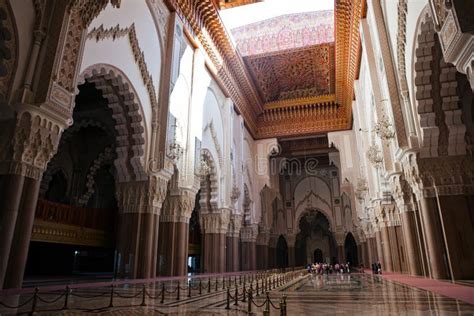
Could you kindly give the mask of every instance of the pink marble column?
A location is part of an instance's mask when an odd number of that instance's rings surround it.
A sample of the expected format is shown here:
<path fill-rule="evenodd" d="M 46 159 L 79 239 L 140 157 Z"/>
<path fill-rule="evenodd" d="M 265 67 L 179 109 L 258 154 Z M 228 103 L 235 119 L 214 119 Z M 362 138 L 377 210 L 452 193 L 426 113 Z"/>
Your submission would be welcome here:
<path fill-rule="evenodd" d="M 421 214 L 423 219 L 423 223 L 428 251 L 427 252 L 429 262 L 431 269 L 431 277 L 437 279 L 444 279 L 448 278 L 448 272 L 445 263 L 445 255 L 443 247 L 443 243 L 442 232 L 440 228 L 438 211 L 436 198 L 422 198 L 419 200 L 421 208 Z"/>
<path fill-rule="evenodd" d="M 392 257 L 390 245 L 389 230 L 390 229 L 386 226 L 385 226 L 381 228 L 382 243 L 382 247 L 384 262 L 384 267 L 382 267 L 383 270 L 388 272 L 392 272 L 393 271 L 392 262 Z"/>
<path fill-rule="evenodd" d="M 257 269 L 260 270 L 264 270 L 268 268 L 268 245 L 262 244 L 257 244 Z"/>
<path fill-rule="evenodd" d="M 22 287 L 23 278 L 26 265 L 29 247 L 37 204 L 40 184 L 40 180 L 29 178 L 25 178 L 19 211 L 15 227 L 14 240 L 11 247 L 8 266 L 4 284 L 4 288 L 18 288 Z"/>
<path fill-rule="evenodd" d="M 405 242 L 406 248 L 407 260 L 410 274 L 415 275 L 422 275 L 421 259 L 421 255 L 416 234 L 416 230 L 415 213 L 412 211 L 401 212 L 402 230 Z"/>
<path fill-rule="evenodd" d="M 380 262 L 382 266 L 382 269 L 385 270 L 385 263 L 383 249 L 382 234 L 381 230 L 377 230 L 375 234 L 376 243 L 377 255 L 377 262 Z"/>
<path fill-rule="evenodd" d="M 1 175 L 0 178 L 0 254 L 0 288 L 3 288 L 4 280 L 7 271 L 8 261 L 15 229 L 16 222 L 21 199 L 22 191 L 25 178 L 20 175 Z"/>

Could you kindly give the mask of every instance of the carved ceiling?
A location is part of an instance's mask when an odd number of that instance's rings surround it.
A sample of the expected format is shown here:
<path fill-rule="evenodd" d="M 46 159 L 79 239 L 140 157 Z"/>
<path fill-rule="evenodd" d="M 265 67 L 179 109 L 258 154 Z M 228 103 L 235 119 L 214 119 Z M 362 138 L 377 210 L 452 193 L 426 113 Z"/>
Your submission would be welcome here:
<path fill-rule="evenodd" d="M 214 0 L 217 2 L 219 9 L 226 9 L 244 5 L 251 4 L 263 1 L 264 0 Z"/>
<path fill-rule="evenodd" d="M 313 97 L 332 94 L 334 93 L 335 76 L 334 61 L 334 43 L 317 45 L 267 54 L 244 57 L 245 63 L 249 69 L 262 99 L 267 103 L 278 101 Z"/>
<path fill-rule="evenodd" d="M 360 60 L 360 48 L 359 23 L 365 11 L 365 0 L 336 0 L 334 6 L 334 44 L 321 44 L 318 40 L 328 35 L 319 34 L 307 45 L 299 45 L 297 31 L 289 27 L 289 36 L 279 36 L 279 43 L 263 46 L 268 47 L 283 47 L 287 44 L 290 49 L 278 52 L 272 51 L 253 56 L 245 56 L 235 47 L 219 15 L 218 9 L 227 7 L 226 1 L 208 0 L 166 0 L 170 8 L 176 11 L 184 22 L 188 31 L 200 44 L 208 55 L 215 68 L 214 75 L 226 94 L 232 99 L 238 112 L 243 116 L 246 125 L 253 137 L 257 138 L 280 137 L 321 134 L 331 131 L 350 129 L 352 125 L 352 112 L 353 86 Z M 227 2 L 240 5 L 257 1 L 231 0 Z M 293 44 L 285 42 L 285 38 L 294 40 Z M 311 30 L 310 35 L 318 31 Z"/>

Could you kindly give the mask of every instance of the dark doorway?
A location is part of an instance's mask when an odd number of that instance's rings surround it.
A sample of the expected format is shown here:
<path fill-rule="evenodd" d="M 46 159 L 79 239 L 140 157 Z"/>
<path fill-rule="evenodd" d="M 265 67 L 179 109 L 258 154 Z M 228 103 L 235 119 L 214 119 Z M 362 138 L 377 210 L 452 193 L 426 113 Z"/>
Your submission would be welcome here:
<path fill-rule="evenodd" d="M 287 244 L 285 238 L 281 235 L 280 234 L 277 244 L 277 267 L 280 268 L 284 268 L 288 267 L 288 249 Z"/>
<path fill-rule="evenodd" d="M 320 263 L 323 262 L 323 253 L 321 249 L 317 248 L 314 252 L 314 262 Z"/>
<path fill-rule="evenodd" d="M 358 259 L 357 245 L 352 233 L 348 233 L 345 240 L 344 249 L 345 247 L 346 261 L 348 262 L 353 266 L 357 266 L 359 262 Z"/>

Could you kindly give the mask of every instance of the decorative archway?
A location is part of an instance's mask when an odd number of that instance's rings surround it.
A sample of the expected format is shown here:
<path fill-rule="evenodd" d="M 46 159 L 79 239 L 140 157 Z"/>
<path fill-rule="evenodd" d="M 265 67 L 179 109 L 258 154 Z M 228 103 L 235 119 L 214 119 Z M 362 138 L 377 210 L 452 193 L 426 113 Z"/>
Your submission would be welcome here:
<path fill-rule="evenodd" d="M 108 100 L 108 106 L 112 111 L 115 122 L 115 128 L 118 135 L 116 145 L 117 158 L 114 162 L 117 170 L 117 182 L 140 181 L 147 179 L 145 168 L 146 139 L 147 139 L 143 108 L 131 83 L 124 73 L 115 67 L 107 64 L 96 64 L 85 69 L 79 79 L 79 84 L 86 82 L 93 83 L 97 89 L 101 91 L 104 98 Z"/>
<path fill-rule="evenodd" d="M 211 153 L 208 149 L 201 149 L 201 169 L 207 169 L 205 170 L 201 170 L 202 174 L 201 173 L 200 202 L 200 208 L 203 213 L 207 213 L 209 212 L 216 211 L 218 208 L 219 184 L 216 165 L 213 157 Z"/>
<path fill-rule="evenodd" d="M 318 249 L 315 249 L 313 258 L 314 258 L 313 262 L 318 263 L 324 262 L 323 261 L 324 259 L 322 250 L 320 248 L 316 248 Z"/>
<path fill-rule="evenodd" d="M 344 244 L 345 257 L 347 263 L 348 261 L 352 267 L 358 265 L 359 261 L 358 255 L 357 246 L 355 239 L 352 233 L 350 231 L 346 236 Z"/>

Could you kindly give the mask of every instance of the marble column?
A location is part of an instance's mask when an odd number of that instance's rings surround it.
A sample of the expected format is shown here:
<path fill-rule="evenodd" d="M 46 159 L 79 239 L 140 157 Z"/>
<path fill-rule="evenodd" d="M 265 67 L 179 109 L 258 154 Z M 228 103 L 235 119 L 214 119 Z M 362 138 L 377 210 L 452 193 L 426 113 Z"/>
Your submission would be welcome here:
<path fill-rule="evenodd" d="M 385 264 L 383 252 L 382 235 L 381 228 L 375 232 L 376 245 L 377 253 L 376 261 L 381 263 L 382 267 L 382 269 L 385 269 Z"/>
<path fill-rule="evenodd" d="M 245 226 L 241 228 L 241 236 L 242 258 L 242 270 L 249 271 L 256 270 L 257 266 L 256 257 L 256 242 L 258 234 L 258 225 L 248 225 L 250 226 Z"/>
<path fill-rule="evenodd" d="M 15 229 L 16 222 L 21 199 L 22 191 L 25 178 L 21 175 L 10 174 L 0 176 L 0 235 L 0 289 L 3 288 L 4 279 L 7 271 L 8 261 Z"/>
<path fill-rule="evenodd" d="M 159 217 L 162 205 L 166 192 L 167 184 L 169 177 L 161 176 L 152 176 L 148 180 L 140 181 L 119 183 L 117 189 L 119 212 L 119 226 L 117 240 L 117 246 L 119 257 L 117 269 L 118 276 L 122 277 L 141 278 L 154 278 L 156 274 L 158 251 Z"/>
<path fill-rule="evenodd" d="M 200 215 L 201 226 L 203 234 L 203 269 L 205 273 L 221 273 L 226 271 L 226 235 L 230 219 L 230 209 L 217 209 L 215 212 L 202 212 Z"/>
<path fill-rule="evenodd" d="M 4 288 L 18 288 L 22 287 L 24 272 L 26 265 L 29 247 L 33 226 L 40 185 L 40 180 L 25 177 L 20 207 L 16 221 L 14 237 L 10 253 L 7 271 L 4 284 Z"/>
<path fill-rule="evenodd" d="M 183 276 L 187 274 L 187 266 L 189 239 L 189 222 L 195 203 L 195 191 L 179 189 L 171 195 L 167 196 L 164 202 L 160 219 L 159 258 L 160 256 L 160 275 L 167 276 Z"/>
<path fill-rule="evenodd" d="M 240 230 L 242 223 L 242 217 L 237 214 L 232 214 L 230 218 L 229 229 L 226 234 L 226 272 L 236 272 L 240 270 L 239 259 L 239 242 Z"/>
<path fill-rule="evenodd" d="M 390 244 L 389 231 L 389 227 L 387 226 L 383 226 L 382 228 L 381 226 L 382 247 L 383 256 L 384 260 L 384 266 L 381 268 L 385 271 L 389 272 L 393 272 L 392 256 L 391 251 Z"/>
<path fill-rule="evenodd" d="M 402 230 L 405 242 L 406 248 L 407 260 L 410 274 L 415 275 L 422 275 L 421 259 L 420 257 L 421 255 L 416 235 L 416 231 L 415 212 L 410 210 L 410 211 L 401 212 Z"/>
<path fill-rule="evenodd" d="M 389 241 L 390 245 L 390 255 L 392 262 L 392 271 L 395 272 L 401 272 L 401 267 L 400 248 L 398 244 L 398 240 L 396 232 L 396 227 L 398 227 L 394 225 L 390 225 L 388 228 Z"/>
<path fill-rule="evenodd" d="M 419 199 L 423 221 L 423 226 L 425 233 L 427 248 L 428 261 L 431 268 L 431 277 L 437 279 L 444 279 L 448 278 L 448 273 L 445 261 L 445 255 L 443 247 L 443 243 L 442 232 L 440 228 L 438 211 L 436 198 L 428 197 L 424 197 Z"/>
<path fill-rule="evenodd" d="M 345 252 L 344 245 L 339 244 L 337 245 L 338 255 L 338 259 L 339 263 L 346 263 Z"/>
<path fill-rule="evenodd" d="M 269 237 L 268 233 L 263 232 L 265 233 L 260 233 L 257 237 L 256 247 L 257 251 L 257 269 L 259 270 L 263 270 L 268 269 L 269 264 L 268 259 L 268 247 Z"/>

